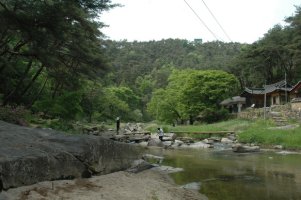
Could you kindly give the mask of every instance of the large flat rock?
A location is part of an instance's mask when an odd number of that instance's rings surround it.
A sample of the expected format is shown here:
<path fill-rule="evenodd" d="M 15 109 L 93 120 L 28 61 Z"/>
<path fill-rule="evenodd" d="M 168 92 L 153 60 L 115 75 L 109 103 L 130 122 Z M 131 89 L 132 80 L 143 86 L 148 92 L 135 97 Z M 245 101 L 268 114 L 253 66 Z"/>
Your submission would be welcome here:
<path fill-rule="evenodd" d="M 0 121 L 0 191 L 23 185 L 28 185 L 42 181 L 48 180 L 69 179 L 80 177 L 89 177 L 94 174 L 105 174 L 126 169 L 130 166 L 133 161 L 140 157 L 140 147 L 116 142 L 101 137 L 88 135 L 68 135 L 52 130 L 23 127 Z"/>

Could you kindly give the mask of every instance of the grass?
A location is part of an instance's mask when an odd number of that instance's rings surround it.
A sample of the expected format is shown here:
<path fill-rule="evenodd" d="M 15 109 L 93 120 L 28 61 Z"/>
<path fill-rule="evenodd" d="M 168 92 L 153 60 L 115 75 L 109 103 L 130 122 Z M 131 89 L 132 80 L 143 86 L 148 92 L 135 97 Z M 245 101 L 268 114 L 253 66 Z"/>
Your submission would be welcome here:
<path fill-rule="evenodd" d="M 163 127 L 164 132 L 187 132 L 185 133 L 177 133 L 177 136 L 182 137 L 189 137 L 196 138 L 200 139 L 209 137 L 209 134 L 189 134 L 192 132 L 200 132 L 221 131 L 238 131 L 243 130 L 250 126 L 252 122 L 247 120 L 237 119 L 233 119 L 235 120 L 230 120 L 216 123 L 212 124 L 189 125 L 178 125 L 174 127 L 170 125 L 164 125 L 159 127 Z M 152 132 L 155 132 L 158 125 L 154 124 L 152 124 L 148 126 L 148 130 Z"/>
<path fill-rule="evenodd" d="M 233 119 L 235 120 L 230 120 L 216 123 L 212 124 L 205 124 L 188 126 L 174 126 L 176 127 L 169 126 L 169 131 L 178 131 L 185 132 L 185 131 L 189 132 L 216 131 L 235 131 L 242 130 L 248 127 L 252 122 L 250 121 L 239 119 Z"/>
<path fill-rule="evenodd" d="M 220 122 L 212 124 L 190 125 L 173 126 L 167 125 L 162 126 L 165 132 L 171 132 L 175 131 L 184 132 L 188 133 L 177 133 L 178 136 L 183 137 L 190 137 L 202 139 L 210 136 L 206 134 L 189 134 L 189 132 L 224 131 L 234 131 L 238 134 L 238 138 L 239 142 L 248 143 L 252 143 L 270 147 L 274 145 L 282 145 L 286 149 L 290 149 L 301 150 L 301 126 L 294 129 L 285 130 L 275 129 L 270 129 L 270 127 L 275 127 L 275 124 L 271 121 L 258 120 L 256 121 L 237 119 Z M 158 126 L 155 124 L 150 125 L 151 129 L 150 131 L 154 132 Z"/>
<path fill-rule="evenodd" d="M 274 126 L 273 122 L 267 121 L 259 120 L 252 124 L 238 135 L 240 143 L 241 142 L 250 143 L 254 143 L 268 146 L 277 145 L 282 145 L 284 148 L 289 149 L 301 149 L 301 127 L 299 126 L 300 127 L 294 129 L 284 130 L 276 129 L 278 130 L 269 129 L 269 128 Z"/>

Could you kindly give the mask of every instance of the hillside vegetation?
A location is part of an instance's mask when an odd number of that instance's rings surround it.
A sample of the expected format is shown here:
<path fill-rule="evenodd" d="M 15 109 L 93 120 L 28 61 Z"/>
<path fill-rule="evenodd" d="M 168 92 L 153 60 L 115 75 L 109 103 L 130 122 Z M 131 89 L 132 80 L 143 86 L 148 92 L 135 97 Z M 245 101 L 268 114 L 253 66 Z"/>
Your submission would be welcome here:
<path fill-rule="evenodd" d="M 116 7 L 109 1 L 92 0 L 86 1 L 36 1 L 30 0 L 26 1 L 13 0 L 0 2 L 0 24 L 3 28 L 0 32 L 0 119 L 16 123 L 22 123 L 22 117 L 28 121 L 46 120 L 50 127 L 68 129 L 73 121 L 92 122 L 113 122 L 118 115 L 123 122 L 130 121 L 145 121 L 158 120 L 170 123 L 179 123 L 200 121 L 210 123 L 228 118 L 227 112 L 219 106 L 220 101 L 233 95 L 238 95 L 245 86 L 254 87 L 261 87 L 265 81 L 272 83 L 283 79 L 286 72 L 289 83 L 295 83 L 301 79 L 301 36 L 301 11 L 298 7 L 294 16 L 287 18 L 287 26 L 283 27 L 278 25 L 270 29 L 263 38 L 252 44 L 228 43 L 217 41 L 202 43 L 201 40 L 189 41 L 181 39 L 169 39 L 158 41 L 139 42 L 117 41 L 105 40 L 102 30 L 101 13 L 105 10 Z"/>

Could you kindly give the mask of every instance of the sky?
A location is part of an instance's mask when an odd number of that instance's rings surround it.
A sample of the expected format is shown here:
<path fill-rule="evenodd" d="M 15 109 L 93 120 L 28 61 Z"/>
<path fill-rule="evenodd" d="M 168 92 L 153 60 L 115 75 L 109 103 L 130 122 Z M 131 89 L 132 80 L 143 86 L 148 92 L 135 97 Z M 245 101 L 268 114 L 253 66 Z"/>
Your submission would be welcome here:
<path fill-rule="evenodd" d="M 195 39 L 201 39 L 205 42 L 218 40 L 228 42 L 252 43 L 263 37 L 274 25 L 279 24 L 285 25 L 284 18 L 294 15 L 296 9 L 295 6 L 301 6 L 301 0 L 112 0 L 112 3 L 118 3 L 124 5 L 121 7 L 117 7 L 102 13 L 100 20 L 109 26 L 101 30 L 109 39 L 114 40 L 142 41 L 159 40 L 171 38 L 185 39 L 192 41 Z M 227 34 L 225 34 L 208 10 L 205 5 L 207 6 Z"/>

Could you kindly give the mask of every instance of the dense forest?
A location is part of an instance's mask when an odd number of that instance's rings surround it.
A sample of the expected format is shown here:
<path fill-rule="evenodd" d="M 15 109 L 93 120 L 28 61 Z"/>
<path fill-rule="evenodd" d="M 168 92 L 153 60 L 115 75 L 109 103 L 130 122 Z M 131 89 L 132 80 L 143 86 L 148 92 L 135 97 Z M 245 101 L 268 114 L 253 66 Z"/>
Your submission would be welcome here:
<path fill-rule="evenodd" d="M 289 83 L 293 84 L 301 80 L 301 10 L 298 6 L 294 16 L 286 18 L 287 26 L 275 25 L 260 39 L 252 44 L 228 43 L 217 41 L 202 43 L 201 39 L 191 41 L 180 39 L 169 39 L 158 41 L 137 42 L 107 40 L 100 30 L 104 25 L 101 21 L 101 13 L 116 6 L 109 0 L 66 0 L 56 1 L 46 0 L 42 1 L 30 0 L 0 0 L 0 119 L 17 123 L 25 116 L 36 116 L 40 119 L 56 119 L 56 123 L 67 124 L 74 121 L 98 122 L 114 120 L 118 115 L 124 121 L 146 121 L 157 120 L 173 123 L 182 123 L 188 120 L 192 123 L 197 120 L 211 122 L 223 119 L 227 113 L 219 107 L 219 103 L 224 99 L 240 93 L 244 87 L 260 87 L 265 83 L 272 83 L 283 79 L 286 73 Z"/>

